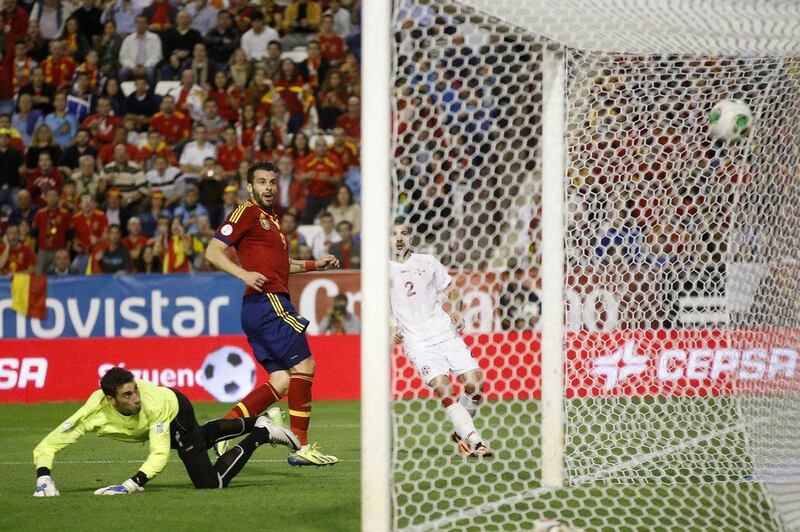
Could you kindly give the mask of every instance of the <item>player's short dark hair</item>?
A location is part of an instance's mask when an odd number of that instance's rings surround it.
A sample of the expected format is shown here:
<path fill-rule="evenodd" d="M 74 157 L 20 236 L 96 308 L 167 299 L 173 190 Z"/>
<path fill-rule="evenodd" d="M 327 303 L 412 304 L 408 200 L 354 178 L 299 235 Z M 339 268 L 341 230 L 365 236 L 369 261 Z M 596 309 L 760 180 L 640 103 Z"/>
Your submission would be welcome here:
<path fill-rule="evenodd" d="M 248 169 L 246 177 L 247 183 L 252 185 L 254 180 L 255 174 L 258 171 L 277 172 L 277 169 L 273 163 L 268 161 L 263 161 L 252 164 Z"/>
<path fill-rule="evenodd" d="M 100 381 L 100 386 L 106 396 L 115 397 L 118 388 L 123 385 L 134 381 L 135 377 L 130 371 L 120 367 L 113 367 L 104 374 Z"/>

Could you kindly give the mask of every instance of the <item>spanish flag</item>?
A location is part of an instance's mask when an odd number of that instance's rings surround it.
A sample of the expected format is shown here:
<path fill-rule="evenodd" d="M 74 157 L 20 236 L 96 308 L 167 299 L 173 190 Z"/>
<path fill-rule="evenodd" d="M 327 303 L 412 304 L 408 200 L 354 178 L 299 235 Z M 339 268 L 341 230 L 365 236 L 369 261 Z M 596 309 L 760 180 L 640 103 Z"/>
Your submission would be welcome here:
<path fill-rule="evenodd" d="M 14 274 L 11 283 L 12 309 L 19 313 L 31 318 L 45 319 L 47 315 L 46 307 L 47 287 L 47 275 Z"/>

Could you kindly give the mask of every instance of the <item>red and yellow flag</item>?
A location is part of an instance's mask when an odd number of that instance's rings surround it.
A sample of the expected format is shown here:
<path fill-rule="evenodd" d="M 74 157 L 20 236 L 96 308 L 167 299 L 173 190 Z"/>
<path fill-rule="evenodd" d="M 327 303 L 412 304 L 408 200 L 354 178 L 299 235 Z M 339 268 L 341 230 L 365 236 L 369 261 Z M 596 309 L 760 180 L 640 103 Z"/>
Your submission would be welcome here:
<path fill-rule="evenodd" d="M 47 286 L 47 275 L 14 274 L 11 283 L 12 309 L 19 313 L 31 318 L 45 319 L 47 314 L 46 308 Z"/>

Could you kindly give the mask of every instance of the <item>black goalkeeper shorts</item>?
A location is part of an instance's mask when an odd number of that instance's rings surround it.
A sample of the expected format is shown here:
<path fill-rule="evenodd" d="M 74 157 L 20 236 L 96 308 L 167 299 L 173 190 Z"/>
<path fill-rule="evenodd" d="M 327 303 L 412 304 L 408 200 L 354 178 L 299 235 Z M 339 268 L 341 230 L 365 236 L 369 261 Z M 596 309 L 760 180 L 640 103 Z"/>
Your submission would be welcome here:
<path fill-rule="evenodd" d="M 190 478 L 196 488 L 205 489 L 217 489 L 223 487 L 222 482 L 211 462 L 208 455 L 209 444 L 202 428 L 197 422 L 192 404 L 188 398 L 178 390 L 172 389 L 178 401 L 179 408 L 178 413 L 170 425 L 171 447 L 177 450 L 179 456 L 183 462 Z"/>

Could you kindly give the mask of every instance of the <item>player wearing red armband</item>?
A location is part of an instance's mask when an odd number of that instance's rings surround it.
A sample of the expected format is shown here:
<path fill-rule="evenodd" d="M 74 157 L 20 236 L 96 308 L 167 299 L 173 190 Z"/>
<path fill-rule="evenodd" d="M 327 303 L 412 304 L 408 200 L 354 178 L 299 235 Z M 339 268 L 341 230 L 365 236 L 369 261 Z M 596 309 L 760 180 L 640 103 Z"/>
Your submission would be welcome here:
<path fill-rule="evenodd" d="M 250 198 L 228 215 L 207 247 L 206 258 L 217 268 L 242 280 L 246 285 L 241 312 L 242 327 L 257 359 L 270 375 L 269 382 L 259 386 L 233 408 L 225 418 L 256 416 L 288 393 L 290 428 L 299 437 L 302 448 L 288 457 L 289 464 L 299 466 L 325 466 L 339 462 L 336 457 L 323 454 L 315 444 L 309 444 L 307 434 L 311 413 L 311 395 L 315 366 L 305 334 L 309 321 L 298 314 L 289 299 L 288 274 L 336 268 L 340 265 L 335 257 L 327 255 L 313 261 L 289 260 L 287 243 L 277 217 L 272 211 L 277 192 L 277 170 L 271 162 L 258 162 L 249 167 L 247 174 L 247 187 Z M 230 246 L 235 247 L 241 266 L 231 260 L 226 251 Z"/>

